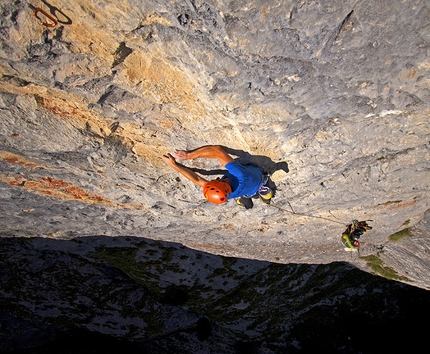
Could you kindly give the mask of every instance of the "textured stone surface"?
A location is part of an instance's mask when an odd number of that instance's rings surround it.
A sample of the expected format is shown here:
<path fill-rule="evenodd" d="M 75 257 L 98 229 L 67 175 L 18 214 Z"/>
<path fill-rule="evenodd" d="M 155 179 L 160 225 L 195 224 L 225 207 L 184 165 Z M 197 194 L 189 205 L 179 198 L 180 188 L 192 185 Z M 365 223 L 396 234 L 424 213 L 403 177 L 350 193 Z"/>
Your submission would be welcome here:
<path fill-rule="evenodd" d="M 412 351 L 425 344 L 425 328 L 417 325 L 429 317 L 430 259 L 429 207 L 430 9 L 427 0 L 316 1 L 304 0 L 241 1 L 57 0 L 27 1 L 52 15 L 59 23 L 53 28 L 45 27 L 24 1 L 0 0 L 0 305 L 0 350 L 20 349 L 67 337 L 70 344 L 54 346 L 53 353 L 83 342 L 99 343 L 104 353 L 123 351 L 238 353 L 242 352 L 275 353 L 298 350 L 359 352 Z M 243 163 L 255 163 L 269 172 L 276 191 L 272 207 L 256 201 L 253 209 L 245 210 L 231 202 L 223 206 L 209 205 L 199 189 L 164 165 L 160 155 L 177 149 L 191 149 L 208 144 L 221 144 Z M 352 219 L 369 220 L 373 229 L 362 236 L 360 252 L 346 252 L 339 237 Z M 210 179 L 224 173 L 214 161 L 198 160 L 184 162 Z M 397 241 L 390 236 L 404 229 L 407 236 Z M 96 353 L 101 348 L 80 348 L 76 352 Z M 371 260 L 381 262 L 371 269 Z"/>
<path fill-rule="evenodd" d="M 52 0 L 38 4 L 60 21 L 55 28 L 45 28 L 24 3 L 1 0 L 2 18 L 0 61 L 0 128 L 1 200 L 0 227 L 4 236 L 45 236 L 58 239 L 95 235 L 143 237 L 180 243 L 188 247 L 217 254 L 285 263 L 326 263 L 345 260 L 367 270 L 365 262 L 343 249 L 339 236 L 351 219 L 372 220 L 373 230 L 363 237 L 363 256 L 384 250 L 384 259 L 415 284 L 429 289 L 429 276 L 423 272 L 405 274 L 405 269 L 414 267 L 413 249 L 422 248 L 416 262 L 428 269 L 428 235 L 410 238 L 407 243 L 390 244 L 389 235 L 418 223 L 428 208 L 429 158 L 429 8 L 426 1 L 245 1 L 78 1 Z M 300 216 L 258 203 L 246 212 L 233 203 L 221 207 L 207 204 L 200 190 L 165 166 L 159 156 L 176 148 L 190 149 L 207 144 L 221 144 L 233 150 L 242 161 L 257 162 L 270 170 L 277 192 L 273 203 L 282 208 L 311 216 Z M 186 163 L 200 170 L 220 172 L 215 162 L 201 160 Z"/>

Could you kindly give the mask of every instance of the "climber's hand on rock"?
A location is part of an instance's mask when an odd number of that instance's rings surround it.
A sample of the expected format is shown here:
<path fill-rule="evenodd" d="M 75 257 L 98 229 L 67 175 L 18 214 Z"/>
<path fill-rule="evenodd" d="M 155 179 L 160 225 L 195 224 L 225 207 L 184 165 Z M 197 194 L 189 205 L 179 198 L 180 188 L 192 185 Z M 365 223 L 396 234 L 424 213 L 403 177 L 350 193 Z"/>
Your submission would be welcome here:
<path fill-rule="evenodd" d="M 169 166 L 173 168 L 176 168 L 176 162 L 174 157 L 171 154 L 167 154 L 162 156 L 163 161 Z"/>
<path fill-rule="evenodd" d="M 180 160 L 184 160 L 188 159 L 188 152 L 183 150 L 177 150 L 174 152 L 174 156 L 178 159 Z"/>

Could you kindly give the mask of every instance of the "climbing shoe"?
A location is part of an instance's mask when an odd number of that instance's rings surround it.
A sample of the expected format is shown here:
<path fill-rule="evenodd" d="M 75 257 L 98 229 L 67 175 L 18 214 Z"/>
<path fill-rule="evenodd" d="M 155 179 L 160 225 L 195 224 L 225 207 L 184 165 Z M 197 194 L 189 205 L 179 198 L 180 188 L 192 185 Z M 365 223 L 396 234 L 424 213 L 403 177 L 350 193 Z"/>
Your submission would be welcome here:
<path fill-rule="evenodd" d="M 253 203 L 251 199 L 250 198 L 246 198 L 243 197 L 236 199 L 236 203 L 241 206 L 245 207 L 247 209 L 251 209 L 253 207 Z"/>

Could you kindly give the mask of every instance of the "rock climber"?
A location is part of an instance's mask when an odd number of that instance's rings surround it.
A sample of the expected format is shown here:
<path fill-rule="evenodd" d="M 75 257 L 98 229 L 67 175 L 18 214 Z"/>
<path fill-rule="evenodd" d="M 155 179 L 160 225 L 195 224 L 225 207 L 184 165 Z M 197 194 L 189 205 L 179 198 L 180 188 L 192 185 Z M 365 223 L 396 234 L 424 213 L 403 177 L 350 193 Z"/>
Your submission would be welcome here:
<path fill-rule="evenodd" d="M 235 160 L 219 145 L 210 145 L 201 147 L 191 151 L 177 150 L 172 154 L 167 154 L 162 157 L 165 163 L 180 173 L 189 180 L 203 188 L 203 193 L 205 197 L 209 202 L 217 204 L 222 204 L 232 199 L 236 200 L 237 204 L 243 206 L 247 209 L 252 208 L 253 204 L 251 198 L 259 198 L 268 205 L 273 195 L 271 188 L 266 185 L 270 176 L 263 172 L 262 168 L 252 165 L 242 165 L 239 161 Z M 210 181 L 206 180 L 190 169 L 176 162 L 176 160 L 191 160 L 198 158 L 216 158 L 227 170 L 223 177 Z"/>

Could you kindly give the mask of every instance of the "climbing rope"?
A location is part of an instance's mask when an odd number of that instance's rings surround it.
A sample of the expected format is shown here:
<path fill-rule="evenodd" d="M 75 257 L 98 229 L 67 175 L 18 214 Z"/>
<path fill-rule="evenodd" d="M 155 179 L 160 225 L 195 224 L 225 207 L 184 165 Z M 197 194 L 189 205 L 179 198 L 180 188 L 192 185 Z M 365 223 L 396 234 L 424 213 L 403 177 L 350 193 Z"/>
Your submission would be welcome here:
<path fill-rule="evenodd" d="M 287 202 L 290 206 L 291 210 L 286 209 L 270 203 L 270 201 L 265 203 L 266 204 L 282 211 L 290 213 L 296 215 L 307 217 L 316 218 L 347 226 L 347 229 L 342 233 L 341 240 L 342 244 L 346 247 L 345 250 L 359 251 L 360 243 L 358 240 L 362 234 L 366 233 L 367 230 L 371 230 L 373 228 L 368 225 L 366 221 L 353 220 L 350 224 L 346 224 L 332 219 L 320 216 L 310 215 L 302 213 L 298 213 L 294 211 L 291 205 L 287 200 Z M 367 221 L 372 221 L 371 219 Z"/>
<path fill-rule="evenodd" d="M 331 219 L 324 217 L 320 216 L 310 215 L 302 213 L 298 213 L 293 210 L 290 210 L 283 208 L 280 207 L 271 203 L 270 203 L 266 205 L 268 205 L 278 209 L 282 211 L 290 213 L 294 215 L 296 215 L 308 217 L 321 219 L 325 220 L 339 224 L 343 225 L 347 225 L 345 223 Z M 288 205 L 289 204 L 291 209 L 293 209 L 291 206 L 291 204 L 287 201 Z"/>

